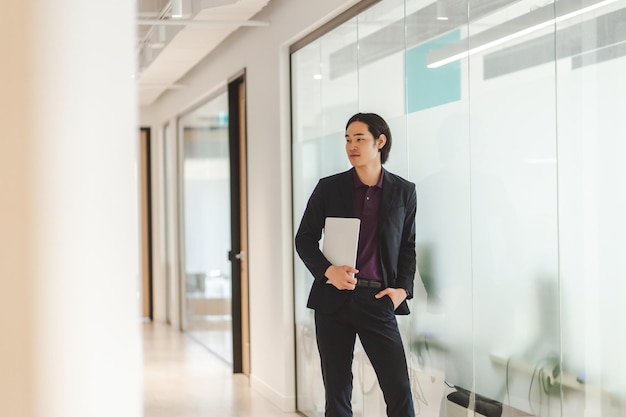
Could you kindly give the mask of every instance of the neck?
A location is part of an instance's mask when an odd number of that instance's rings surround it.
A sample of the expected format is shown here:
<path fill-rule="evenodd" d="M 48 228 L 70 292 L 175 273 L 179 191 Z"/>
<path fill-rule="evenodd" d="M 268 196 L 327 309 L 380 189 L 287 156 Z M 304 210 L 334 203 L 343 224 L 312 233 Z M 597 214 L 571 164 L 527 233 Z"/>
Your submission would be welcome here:
<path fill-rule="evenodd" d="M 360 180 L 365 184 L 369 186 L 372 186 L 377 184 L 381 174 L 382 170 L 382 164 L 378 164 L 373 166 L 363 166 L 355 167 L 356 172 Z"/>

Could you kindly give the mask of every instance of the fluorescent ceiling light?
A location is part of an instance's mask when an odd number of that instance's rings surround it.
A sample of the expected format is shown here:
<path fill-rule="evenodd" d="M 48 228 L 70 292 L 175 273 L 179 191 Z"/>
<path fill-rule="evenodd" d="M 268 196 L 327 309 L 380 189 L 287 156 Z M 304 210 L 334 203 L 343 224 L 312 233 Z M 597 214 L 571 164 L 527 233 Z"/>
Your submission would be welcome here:
<path fill-rule="evenodd" d="M 556 3 L 556 10 L 560 16 L 554 17 L 554 4 L 548 5 L 479 33 L 463 40 L 433 51 L 428 55 L 427 68 L 436 68 L 505 43 L 539 30 L 616 2 L 618 0 L 585 0 L 581 1 L 561 0 Z"/>
<path fill-rule="evenodd" d="M 437 20 L 443 21 L 447 21 L 448 20 L 448 16 L 444 2 L 444 0 L 437 0 Z"/>
<path fill-rule="evenodd" d="M 171 8 L 172 12 L 171 16 L 174 18 L 182 18 L 183 16 L 183 0 L 172 0 L 171 3 Z"/>
<path fill-rule="evenodd" d="M 136 21 L 136 25 L 145 26 L 240 26 L 261 27 L 265 27 L 269 26 L 269 22 L 265 21 L 251 20 L 231 20 L 215 19 L 211 20 L 203 19 L 141 19 Z"/>

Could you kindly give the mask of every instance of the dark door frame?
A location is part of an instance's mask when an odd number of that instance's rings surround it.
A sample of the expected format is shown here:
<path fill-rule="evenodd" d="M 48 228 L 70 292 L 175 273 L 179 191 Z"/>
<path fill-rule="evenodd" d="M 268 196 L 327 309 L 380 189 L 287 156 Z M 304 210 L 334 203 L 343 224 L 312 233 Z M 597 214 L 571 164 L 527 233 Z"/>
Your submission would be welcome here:
<path fill-rule="evenodd" d="M 242 253 L 241 230 L 241 216 L 242 210 L 241 191 L 241 159 L 242 151 L 240 143 L 241 134 L 245 136 L 246 132 L 242 132 L 241 118 L 246 116 L 240 110 L 240 103 L 242 92 L 241 86 L 245 87 L 245 71 L 228 81 L 229 131 L 230 172 L 231 190 L 231 249 L 229 256 L 231 263 L 232 291 L 232 327 L 233 349 L 233 373 L 243 373 L 243 335 L 242 290 L 241 257 L 248 255 Z"/>
<path fill-rule="evenodd" d="M 152 165 L 151 156 L 151 129 L 148 127 L 140 127 L 140 133 L 141 151 L 145 156 L 143 171 L 139 174 L 145 188 L 145 195 L 141 197 L 145 199 L 144 206 L 146 219 L 145 223 L 146 229 L 143 233 L 145 237 L 145 243 L 147 246 L 141 249 L 147 258 L 146 271 L 144 271 L 146 282 L 146 291 L 143 291 L 142 297 L 147 297 L 148 301 L 148 319 L 152 321 L 154 317 L 153 292 L 153 257 L 152 214 L 152 180 L 151 169 Z"/>

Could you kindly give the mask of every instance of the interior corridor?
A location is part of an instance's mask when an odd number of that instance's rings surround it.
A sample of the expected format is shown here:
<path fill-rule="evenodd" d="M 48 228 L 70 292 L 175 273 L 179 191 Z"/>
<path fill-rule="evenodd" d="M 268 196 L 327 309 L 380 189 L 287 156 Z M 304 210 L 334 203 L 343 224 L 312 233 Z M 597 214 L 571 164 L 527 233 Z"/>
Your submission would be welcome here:
<path fill-rule="evenodd" d="M 230 365 L 220 359 L 190 337 L 164 324 L 152 323 L 143 323 L 144 376 L 144 417 L 295 417 L 300 415 L 293 413 L 285 413 L 257 393 L 250 389 L 248 377 L 241 374 L 232 374 Z"/>

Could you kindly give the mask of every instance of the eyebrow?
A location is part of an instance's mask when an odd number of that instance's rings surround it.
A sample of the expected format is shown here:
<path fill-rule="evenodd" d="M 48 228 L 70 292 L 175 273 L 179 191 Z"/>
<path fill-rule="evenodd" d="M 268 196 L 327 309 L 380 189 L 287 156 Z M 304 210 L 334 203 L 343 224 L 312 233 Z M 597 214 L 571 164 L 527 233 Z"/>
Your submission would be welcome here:
<path fill-rule="evenodd" d="M 367 135 L 363 132 L 358 132 L 356 133 L 355 133 L 351 136 L 363 136 Z M 349 136 L 346 132 L 345 137 L 349 137 Z"/>

